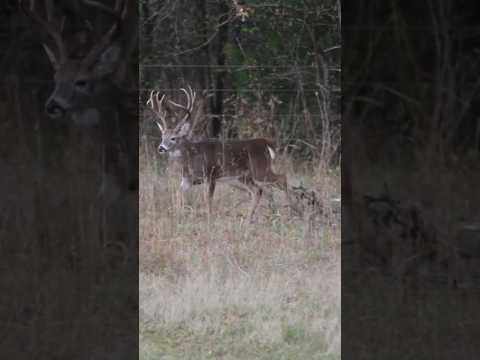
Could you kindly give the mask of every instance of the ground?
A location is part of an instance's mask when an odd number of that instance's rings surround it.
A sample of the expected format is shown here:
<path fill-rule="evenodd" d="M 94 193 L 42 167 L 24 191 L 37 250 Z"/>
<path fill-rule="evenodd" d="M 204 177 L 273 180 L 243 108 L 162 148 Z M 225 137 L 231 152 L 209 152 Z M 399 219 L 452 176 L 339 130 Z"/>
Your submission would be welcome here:
<path fill-rule="evenodd" d="M 329 201 L 340 195 L 340 173 L 330 170 L 316 169 L 310 164 L 297 165 L 290 159 L 276 159 L 276 169 L 285 171 L 291 184 L 315 190 L 323 204 L 321 214 L 308 210 L 301 214 L 294 212 L 287 206 L 284 195 L 279 190 L 267 190 L 274 196 L 262 198 L 255 224 L 250 224 L 246 219 L 249 207 L 248 194 L 222 184 L 215 194 L 213 217 L 207 215 L 203 186 L 194 187 L 187 204 L 181 208 L 178 193 L 179 177 L 175 167 L 153 156 L 149 158 L 143 153 L 140 165 L 140 359 L 340 359 L 340 218 L 338 205 Z"/>

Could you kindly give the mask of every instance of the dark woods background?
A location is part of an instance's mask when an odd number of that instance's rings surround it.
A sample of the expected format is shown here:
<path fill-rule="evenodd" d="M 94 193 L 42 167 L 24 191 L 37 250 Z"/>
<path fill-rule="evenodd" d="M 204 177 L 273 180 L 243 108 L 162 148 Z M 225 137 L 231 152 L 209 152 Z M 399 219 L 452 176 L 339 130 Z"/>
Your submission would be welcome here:
<path fill-rule="evenodd" d="M 138 243 L 138 192 L 133 188 L 127 191 L 126 182 L 111 181 L 111 174 L 125 174 L 119 146 L 128 139 L 117 136 L 112 122 L 126 103 L 132 115 L 133 126 L 127 136 L 137 146 L 129 148 L 135 159 L 138 151 L 137 112 L 137 55 L 134 51 L 121 91 L 112 96 L 110 116 L 102 118 L 98 127 L 80 127 L 73 125 L 71 118 L 52 120 L 45 115 L 44 106 L 54 87 L 52 67 L 41 45 L 42 40 L 55 50 L 55 45 L 47 33 L 21 11 L 17 1 L 3 1 L 0 6 L 0 128 L 0 207 L 0 280 L 1 353 L 4 358 L 72 359 L 103 358 L 107 355 L 117 358 L 135 358 L 138 353 L 138 276 L 137 271 Z M 89 32 L 85 19 L 89 20 L 96 33 L 105 32 L 111 22 L 102 12 L 89 10 L 78 1 L 54 1 L 58 14 L 66 15 L 64 35 L 72 56 L 81 57 L 86 44 L 98 42 L 98 34 Z M 131 20 L 137 18 L 137 10 L 134 2 L 129 14 Z M 130 173 L 138 178 L 138 171 L 135 167 Z M 37 6 L 42 8 L 44 1 L 37 1 Z M 136 34 L 136 24 L 129 32 Z"/>
<path fill-rule="evenodd" d="M 342 102 L 343 139 L 342 154 L 343 223 L 342 272 L 342 359 L 365 359 L 404 358 L 427 359 L 468 359 L 478 357 L 479 347 L 475 335 L 480 324 L 476 309 L 478 303 L 480 240 L 480 221 L 478 217 L 480 128 L 478 114 L 480 29 L 479 25 L 480 6 L 474 2 L 429 0 L 410 2 L 392 1 L 343 1 Z"/>
<path fill-rule="evenodd" d="M 141 48 L 140 66 L 141 80 L 141 101 L 143 105 L 154 87 L 180 101 L 178 88 L 190 84 L 199 93 L 196 117 L 198 121 L 195 132 L 199 137 L 244 138 L 259 136 L 275 139 L 279 148 L 301 160 L 313 160 L 316 167 L 319 159 L 331 166 L 338 166 L 340 159 L 340 124 L 339 111 L 340 89 L 340 2 L 336 0 L 319 1 L 309 0 L 281 0 L 272 2 L 231 0 L 202 0 L 193 2 L 184 0 L 141 0 L 140 5 L 141 24 L 140 28 Z M 150 112 L 145 112 L 147 120 L 141 128 L 142 140 L 146 136 L 159 137 L 158 131 L 149 118 Z"/>

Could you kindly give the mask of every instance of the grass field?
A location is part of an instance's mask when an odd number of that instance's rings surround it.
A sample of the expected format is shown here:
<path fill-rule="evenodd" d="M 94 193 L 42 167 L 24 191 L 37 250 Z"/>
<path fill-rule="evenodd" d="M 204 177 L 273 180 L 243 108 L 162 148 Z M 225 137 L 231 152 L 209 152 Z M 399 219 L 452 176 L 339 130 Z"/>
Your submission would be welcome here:
<path fill-rule="evenodd" d="M 214 216 L 208 218 L 204 196 L 204 186 L 193 187 L 186 207 L 179 206 L 178 171 L 155 155 L 149 157 L 142 153 L 140 165 L 140 359 L 340 359 L 340 217 L 338 208 L 328 200 L 340 195 L 340 174 L 332 171 L 313 169 L 311 165 L 294 166 L 292 161 L 280 158 L 275 163 L 275 168 L 286 172 L 290 183 L 316 190 L 324 204 L 322 214 L 307 211 L 303 214 L 293 213 L 286 205 L 284 194 L 276 190 L 269 190 L 272 196 L 263 196 L 254 225 L 245 220 L 249 209 L 248 194 L 225 185 L 218 186 L 214 201 Z"/>

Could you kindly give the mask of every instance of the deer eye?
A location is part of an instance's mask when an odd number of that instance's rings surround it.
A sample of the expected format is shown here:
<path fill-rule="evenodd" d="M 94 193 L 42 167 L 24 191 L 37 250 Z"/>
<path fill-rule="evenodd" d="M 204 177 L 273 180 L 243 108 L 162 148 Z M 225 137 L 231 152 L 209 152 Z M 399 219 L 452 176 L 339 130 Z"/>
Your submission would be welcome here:
<path fill-rule="evenodd" d="M 171 140 L 171 141 L 175 141 L 176 139 L 176 137 L 172 137 Z"/>
<path fill-rule="evenodd" d="M 87 87 L 88 83 L 87 80 L 86 80 L 80 79 L 82 80 L 78 80 L 75 82 L 75 86 L 79 88 L 83 88 Z"/>

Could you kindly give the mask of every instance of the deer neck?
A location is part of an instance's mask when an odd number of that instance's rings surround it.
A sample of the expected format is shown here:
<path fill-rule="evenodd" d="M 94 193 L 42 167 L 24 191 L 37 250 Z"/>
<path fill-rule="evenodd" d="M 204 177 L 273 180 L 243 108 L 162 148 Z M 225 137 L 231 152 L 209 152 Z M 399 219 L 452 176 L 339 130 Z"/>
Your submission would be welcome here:
<path fill-rule="evenodd" d="M 176 159 L 181 160 L 190 157 L 192 152 L 192 144 L 188 139 L 184 139 L 184 140 L 172 149 L 169 152 L 169 157 L 173 159 Z"/>
<path fill-rule="evenodd" d="M 86 108 L 80 109 L 72 112 L 71 117 L 74 125 L 79 126 L 90 127 L 99 126 L 102 117 L 101 112 L 96 108 Z"/>

